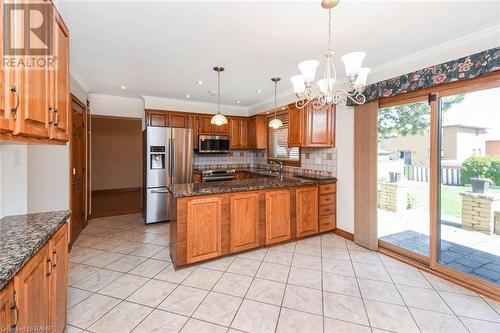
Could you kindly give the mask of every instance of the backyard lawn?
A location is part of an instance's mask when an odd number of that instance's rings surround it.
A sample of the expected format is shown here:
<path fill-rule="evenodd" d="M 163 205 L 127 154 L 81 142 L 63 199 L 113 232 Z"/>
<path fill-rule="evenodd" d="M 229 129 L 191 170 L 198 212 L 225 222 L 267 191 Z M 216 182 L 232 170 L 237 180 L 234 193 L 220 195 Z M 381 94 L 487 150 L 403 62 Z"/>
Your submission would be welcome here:
<path fill-rule="evenodd" d="M 460 219 L 461 215 L 462 199 L 459 193 L 466 191 L 471 191 L 471 186 L 451 186 L 443 185 L 441 188 L 441 213 L 442 217 L 451 217 Z M 421 182 L 414 182 L 408 181 L 408 190 L 415 200 L 415 204 L 414 208 L 428 210 L 429 204 L 429 183 Z M 500 188 L 496 188 L 492 189 L 490 188 L 488 193 L 495 193 L 500 195 Z"/>

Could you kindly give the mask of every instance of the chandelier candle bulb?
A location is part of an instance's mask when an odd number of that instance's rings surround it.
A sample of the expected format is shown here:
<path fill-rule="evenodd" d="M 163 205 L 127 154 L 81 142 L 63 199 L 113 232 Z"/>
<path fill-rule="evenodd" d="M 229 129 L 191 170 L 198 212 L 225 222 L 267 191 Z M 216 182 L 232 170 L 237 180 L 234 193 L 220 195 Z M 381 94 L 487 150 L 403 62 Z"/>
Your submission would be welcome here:
<path fill-rule="evenodd" d="M 291 77 L 290 80 L 292 83 L 294 90 L 294 91 L 296 94 L 300 94 L 304 93 L 305 89 L 306 89 L 302 75 L 299 74 Z"/>
<path fill-rule="evenodd" d="M 340 58 L 344 62 L 347 77 L 351 80 L 351 82 L 355 81 L 356 77 L 358 74 L 361 68 L 362 62 L 366 56 L 366 52 L 351 52 Z"/>
<path fill-rule="evenodd" d="M 301 75 L 304 81 L 306 86 L 310 85 L 314 82 L 316 74 L 317 67 L 319 66 L 319 61 L 315 60 L 307 60 L 301 62 L 297 66 L 301 73 Z"/>

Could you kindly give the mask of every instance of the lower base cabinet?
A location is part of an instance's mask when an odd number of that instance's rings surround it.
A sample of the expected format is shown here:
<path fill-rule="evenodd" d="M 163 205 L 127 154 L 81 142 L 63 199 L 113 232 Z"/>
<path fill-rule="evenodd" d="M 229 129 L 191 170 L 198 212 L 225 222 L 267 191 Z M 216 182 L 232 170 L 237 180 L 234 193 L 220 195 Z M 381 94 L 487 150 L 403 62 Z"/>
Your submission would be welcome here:
<path fill-rule="evenodd" d="M 317 186 L 308 184 L 300 187 L 258 190 L 233 193 L 214 194 L 203 196 L 183 197 L 175 199 L 176 211 L 176 219 L 170 222 L 170 253 L 175 267 L 180 267 L 229 254 L 285 242 L 335 229 L 335 185 L 330 184 Z"/>
<path fill-rule="evenodd" d="M 221 255 L 221 217 L 222 201 L 220 197 L 214 196 L 210 197 L 190 200 L 187 204 L 187 263 L 192 263 L 216 257 Z"/>
<path fill-rule="evenodd" d="M 7 332 L 11 329 L 15 332 L 51 332 L 62 333 L 66 330 L 67 268 L 68 238 L 66 223 L 28 262 L 14 277 L 12 282 L 0 291 L 0 332 Z M 5 331 L 5 327 L 10 328 Z"/>

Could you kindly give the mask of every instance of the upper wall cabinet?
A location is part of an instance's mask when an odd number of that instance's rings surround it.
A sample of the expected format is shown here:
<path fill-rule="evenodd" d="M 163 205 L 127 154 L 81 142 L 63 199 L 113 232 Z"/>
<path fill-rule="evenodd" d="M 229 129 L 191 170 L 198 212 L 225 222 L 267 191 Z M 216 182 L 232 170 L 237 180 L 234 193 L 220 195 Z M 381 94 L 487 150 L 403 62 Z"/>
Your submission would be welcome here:
<path fill-rule="evenodd" d="M 15 49 L 16 55 L 4 54 L 2 49 L 2 62 L 9 64 L 2 67 L 0 89 L 0 135 L 3 140 L 14 141 L 54 143 L 63 143 L 69 140 L 70 109 L 69 102 L 69 33 L 62 19 L 51 3 L 47 1 L 42 9 L 42 19 L 51 20 L 50 24 L 42 24 L 42 29 L 39 36 L 48 51 L 46 55 L 39 55 L 34 53 L 29 44 L 24 42 L 25 26 L 22 20 L 5 20 L 10 14 L 4 12 L 3 2 L 1 0 L 3 29 L 10 29 L 12 40 L 6 41 Z M 47 65 L 42 67 L 28 66 L 29 61 Z M 12 3 L 24 3 L 19 0 Z"/>
<path fill-rule="evenodd" d="M 288 111 L 289 116 L 288 131 L 288 147 L 335 147 L 335 135 L 334 131 L 335 127 L 335 107 L 326 105 L 318 109 L 314 108 L 310 105 L 303 109 L 299 109 L 292 105 Z"/>
<path fill-rule="evenodd" d="M 219 125 L 219 126 L 211 124 L 212 115 L 199 115 L 199 134 L 210 135 L 230 135 L 230 130 L 229 121 L 228 124 Z"/>

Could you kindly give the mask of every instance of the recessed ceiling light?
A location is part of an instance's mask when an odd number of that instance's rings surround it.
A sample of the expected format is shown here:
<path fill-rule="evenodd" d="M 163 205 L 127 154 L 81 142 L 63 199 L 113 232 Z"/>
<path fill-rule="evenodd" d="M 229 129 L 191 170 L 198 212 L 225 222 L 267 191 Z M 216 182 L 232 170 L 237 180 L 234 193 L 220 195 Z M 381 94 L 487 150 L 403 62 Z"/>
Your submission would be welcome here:
<path fill-rule="evenodd" d="M 203 81 L 201 80 L 197 80 L 197 84 L 199 85 L 203 85 Z"/>
<path fill-rule="evenodd" d="M 261 89 L 257 89 L 256 91 L 258 94 L 262 93 L 262 90 Z"/>
<path fill-rule="evenodd" d="M 237 104 L 240 104 L 242 102 L 239 100 L 235 100 L 236 105 Z"/>
<path fill-rule="evenodd" d="M 121 85 L 120 88 L 121 90 L 125 90 L 126 88 L 126 86 L 125 85 Z"/>
<path fill-rule="evenodd" d="M 186 94 L 185 96 L 186 98 L 190 98 L 192 96 L 190 94 Z"/>

